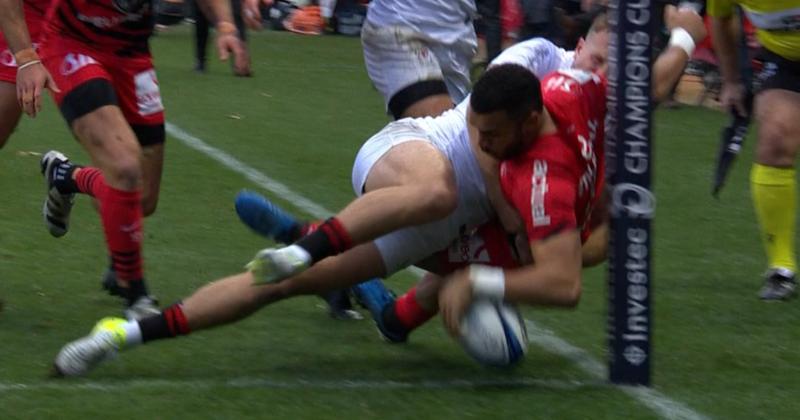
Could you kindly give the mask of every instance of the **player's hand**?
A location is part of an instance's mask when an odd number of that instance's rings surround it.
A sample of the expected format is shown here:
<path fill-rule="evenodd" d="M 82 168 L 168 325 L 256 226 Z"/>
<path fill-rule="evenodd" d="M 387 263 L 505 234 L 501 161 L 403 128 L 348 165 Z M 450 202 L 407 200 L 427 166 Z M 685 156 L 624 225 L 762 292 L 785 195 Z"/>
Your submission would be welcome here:
<path fill-rule="evenodd" d="M 449 334 L 455 338 L 460 338 L 461 334 L 460 324 L 462 319 L 473 299 L 472 292 L 472 284 L 469 277 L 469 269 L 464 269 L 457 272 L 445 279 L 445 284 L 439 294 L 439 306 L 445 327 Z"/>
<path fill-rule="evenodd" d="M 242 41 L 233 33 L 224 33 L 217 36 L 217 47 L 220 60 L 227 61 L 232 54 L 234 61 L 233 65 L 235 74 L 249 74 L 249 57 Z"/>
<path fill-rule="evenodd" d="M 687 31 L 692 37 L 692 38 L 697 45 L 707 37 L 707 31 L 703 19 L 693 8 L 679 8 L 669 5 L 665 7 L 664 14 L 665 24 L 669 30 L 680 27 Z"/>
<path fill-rule="evenodd" d="M 51 75 L 41 63 L 37 63 L 26 66 L 17 72 L 16 84 L 18 101 L 20 106 L 27 115 L 34 118 L 41 109 L 42 101 L 41 95 L 44 89 L 49 89 L 54 92 L 60 92 Z"/>
<path fill-rule="evenodd" d="M 727 110 L 733 108 L 739 116 L 745 117 L 748 113 L 744 104 L 745 102 L 746 91 L 744 85 L 741 83 L 732 83 L 724 82 L 720 92 L 720 101 L 723 108 Z"/>
<path fill-rule="evenodd" d="M 242 4 L 242 16 L 245 23 L 248 28 L 254 30 L 258 30 L 262 29 L 262 17 L 260 9 L 262 5 L 267 7 L 273 5 L 273 0 L 244 0 Z"/>

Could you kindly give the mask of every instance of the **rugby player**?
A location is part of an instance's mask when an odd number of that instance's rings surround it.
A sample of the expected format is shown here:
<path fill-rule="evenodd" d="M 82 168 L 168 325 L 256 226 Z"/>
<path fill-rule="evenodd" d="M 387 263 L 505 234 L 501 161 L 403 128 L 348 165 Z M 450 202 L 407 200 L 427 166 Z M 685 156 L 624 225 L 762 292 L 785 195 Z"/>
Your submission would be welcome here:
<path fill-rule="evenodd" d="M 400 0 L 372 0 L 361 33 L 364 58 L 367 72 L 373 84 L 383 97 L 387 110 L 394 118 L 436 116 L 452 108 L 454 103 L 460 103 L 467 95 L 471 86 L 470 73 L 471 61 L 477 50 L 477 39 L 472 22 L 476 12 L 475 0 L 423 0 L 412 2 Z"/>
<path fill-rule="evenodd" d="M 453 145 L 419 140 L 423 135 L 416 133 L 426 120 L 400 120 L 393 125 L 391 136 L 377 136 L 367 142 L 360 152 L 353 170 L 353 187 L 359 197 L 335 216 L 322 223 L 318 229 L 287 247 L 262 250 L 251 263 L 251 269 L 265 282 L 277 281 L 304 270 L 326 257 L 343 252 L 353 246 L 376 238 L 403 227 L 439 222 L 471 198 L 460 194 L 457 180 L 458 168 L 452 156 L 464 151 Z M 654 64 L 656 97 L 664 90 L 664 79 L 674 82 L 681 72 L 665 71 L 682 65 L 686 61 L 685 52 L 694 46 L 693 34 L 701 33 L 705 37 L 705 30 L 693 30 L 691 34 L 684 27 L 676 26 L 672 40 L 686 44 L 683 48 L 668 48 Z M 507 230 L 516 230 L 513 222 L 497 183 L 497 161 L 487 154 L 479 153 L 474 155 L 478 160 L 482 174 L 486 180 L 486 193 Z M 462 223 L 473 229 L 472 221 L 457 217 L 458 223 L 448 225 L 448 234 L 428 239 L 440 246 L 436 249 L 444 249 L 448 241 L 458 235 Z M 586 70 L 604 71 L 605 63 L 596 60 L 593 53 L 589 57 Z M 700 17 L 690 11 L 673 11 L 684 20 L 696 20 Z M 601 36 L 604 30 L 588 36 Z M 583 60 L 575 60 L 582 67 Z M 422 253 L 417 259 L 427 255 Z"/>
<path fill-rule="evenodd" d="M 605 113 L 603 76 L 579 71 L 553 74 L 543 81 L 545 94 L 553 95 L 553 106 L 560 107 L 552 116 L 543 105 L 537 78 L 524 67 L 510 64 L 493 67 L 481 78 L 471 99 L 437 118 L 404 120 L 404 124 L 392 123 L 366 143 L 360 154 L 371 148 L 370 144 L 409 135 L 436 146 L 449 145 L 449 158 L 458 177 L 459 207 L 442 221 L 404 228 L 320 262 L 307 270 L 282 282 L 252 287 L 260 279 L 249 271 L 206 285 L 184 301 L 168 307 L 159 315 L 136 321 L 103 319 L 89 336 L 66 345 L 56 358 L 55 367 L 60 374 L 71 376 L 84 374 L 111 354 L 146 342 L 183 335 L 242 319 L 267 304 L 293 296 L 318 293 L 351 285 L 370 278 L 389 274 L 441 249 L 439 236 L 457 237 L 458 229 L 485 223 L 492 213 L 480 169 L 474 155 L 484 150 L 499 158 L 508 158 L 509 179 L 523 182 L 512 173 L 528 171 L 529 179 L 537 174 L 535 163 L 543 149 L 555 144 L 566 152 L 545 169 L 539 164 L 539 175 L 544 171 L 552 175 L 552 188 L 565 188 L 574 193 L 548 194 L 545 198 L 545 217 L 568 220 L 562 229 L 554 223 L 552 236 L 532 241 L 531 251 L 538 264 L 503 273 L 483 267 L 456 274 L 455 283 L 475 284 L 475 292 L 518 302 L 574 306 L 580 293 L 581 240 L 586 236 L 577 229 L 584 226 L 600 187 L 602 160 L 597 153 L 602 150 L 602 120 Z M 522 196 L 542 189 L 506 184 L 504 189 L 513 203 L 519 205 Z M 463 288 L 441 296 L 458 295 L 441 302 L 450 314 L 457 314 L 463 305 Z M 669 70 L 679 74 L 689 56 L 680 46 L 678 66 Z M 356 168 L 353 177 L 358 192 L 365 179 Z M 468 113 L 472 127 L 468 131 L 464 122 Z M 574 166 L 563 166 L 567 161 L 581 169 L 575 173 Z M 559 121 L 565 114 L 571 120 Z M 582 112 L 564 112 L 565 108 Z M 562 134 L 567 139 L 558 143 Z M 531 164 L 525 166 L 526 155 Z M 559 287 L 549 287 L 557 281 Z"/>
<path fill-rule="evenodd" d="M 162 169 L 165 134 L 163 107 L 149 48 L 149 38 L 153 32 L 154 18 L 153 2 L 148 0 L 101 0 L 90 2 L 79 0 L 53 0 L 44 33 L 47 41 L 40 47 L 43 61 L 62 91 L 52 93 L 68 126 L 89 155 L 96 167 L 76 165 L 58 151 L 46 152 L 41 161 L 41 169 L 46 181 L 47 195 L 43 209 L 44 222 L 52 236 L 59 237 L 67 233 L 74 194 L 81 193 L 92 196 L 97 200 L 118 293 L 126 300 L 126 317 L 135 318 L 159 312 L 145 285 L 141 248 L 143 216 L 154 212 L 158 199 Z M 241 60 L 242 49 L 226 0 L 206 0 L 216 19 L 219 57 L 226 60 L 230 53 Z"/>
<path fill-rule="evenodd" d="M 353 289 L 359 301 L 369 309 L 380 331 L 386 340 L 392 342 L 404 342 L 411 331 L 421 325 L 438 312 L 438 294 L 442 284 L 441 277 L 428 273 L 421 282 L 396 300 L 381 282 L 371 280 L 357 285 Z M 583 69 L 604 73 L 607 59 L 608 39 L 608 28 L 602 17 L 592 26 L 585 39 L 580 40 L 575 51 L 567 51 L 542 38 L 526 41 L 510 47 L 492 62 L 491 66 L 505 63 L 515 63 L 525 66 L 540 78 L 554 70 Z M 426 267 L 444 267 L 444 271 L 451 271 L 471 263 L 477 263 L 512 268 L 521 264 L 515 256 L 525 256 L 525 251 L 512 252 L 506 244 L 506 235 L 501 227 L 494 223 L 484 226 L 474 232 L 465 232 L 445 251 L 439 253 L 435 259 L 426 262 Z M 668 95 L 670 87 L 676 82 L 681 72 L 662 71 L 668 68 L 682 67 L 692 52 L 681 48 L 669 48 L 656 63 L 654 73 L 653 94 L 655 98 L 663 98 Z M 669 7 L 665 11 L 665 19 L 669 28 L 678 30 L 678 36 L 683 35 L 678 28 L 689 31 L 693 40 L 702 40 L 705 36 L 702 19 L 693 12 Z M 604 259 L 607 228 L 602 222 L 602 216 L 595 212 L 593 225 L 595 233 L 582 248 L 584 266 L 597 264 Z M 262 213 L 271 212 L 284 216 L 271 218 L 276 226 L 288 226 L 285 213 L 270 203 L 270 209 L 265 207 Z M 515 214 L 526 214 L 516 205 Z"/>
<path fill-rule="evenodd" d="M 763 48 L 762 57 L 764 64 L 761 72 L 757 77 L 760 88 L 755 97 L 754 115 L 758 125 L 756 153 L 750 176 L 751 194 L 767 258 L 767 270 L 764 276 L 764 283 L 758 294 L 763 300 L 778 300 L 789 299 L 795 295 L 797 266 L 795 248 L 797 199 L 795 162 L 800 144 L 800 0 L 708 0 L 707 11 L 712 17 L 712 37 L 723 80 L 720 97 L 723 107 L 733 107 L 741 116 L 747 113 L 744 103 L 745 91 L 740 72 L 737 44 L 738 32 L 734 6 L 738 4 L 756 28 L 756 35 Z"/>

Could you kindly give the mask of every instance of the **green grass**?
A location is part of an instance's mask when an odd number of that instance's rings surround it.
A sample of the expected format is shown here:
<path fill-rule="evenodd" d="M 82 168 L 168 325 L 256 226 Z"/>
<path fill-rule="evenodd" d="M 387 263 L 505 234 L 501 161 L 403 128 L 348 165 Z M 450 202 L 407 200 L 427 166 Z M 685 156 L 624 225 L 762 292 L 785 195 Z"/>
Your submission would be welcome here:
<path fill-rule="evenodd" d="M 655 414 L 619 390 L 596 381 L 570 361 L 533 346 L 525 363 L 510 372 L 477 367 L 446 335 L 438 321 L 423 327 L 407 346 L 390 346 L 380 341 L 369 322 L 340 322 L 329 319 L 313 297 L 279 303 L 236 325 L 142 348 L 98 369 L 85 380 L 47 380 L 51 360 L 63 343 L 85 334 L 99 317 L 119 314 L 119 302 L 99 291 L 100 276 L 107 262 L 99 220 L 84 196 L 77 202 L 70 234 L 57 241 L 42 226 L 40 208 L 44 192 L 36 157 L 25 152 L 57 148 L 86 163 L 86 156 L 67 132 L 53 105 L 39 119 L 25 121 L 0 154 L 0 293 L 6 305 L 0 316 L 0 384 L 24 384 L 30 388 L 0 391 L 0 418 L 359 418 L 656 418 Z M 751 138 L 719 202 L 710 197 L 710 174 L 722 115 L 703 109 L 660 110 L 656 120 L 656 188 L 659 206 L 655 223 L 654 380 L 657 391 L 715 418 L 796 418 L 800 335 L 795 323 L 800 315 L 797 303 L 765 304 L 755 298 L 764 264 L 747 187 Z M 334 37 L 307 37 L 270 32 L 252 36 L 255 79 L 233 78 L 226 65 L 212 62 L 209 75 L 192 73 L 191 42 L 185 28 L 158 36 L 153 44 L 168 120 L 329 209 L 337 209 L 351 200 L 350 167 L 359 145 L 388 121 L 380 98 L 365 76 L 358 39 Z M 173 139 L 169 141 L 159 210 L 146 223 L 146 267 L 152 288 L 164 304 L 177 300 L 208 281 L 239 271 L 253 252 L 266 244 L 238 223 L 231 203 L 238 189 L 258 187 Z M 588 271 L 581 306 L 573 311 L 526 309 L 526 315 L 601 361 L 605 359 L 605 270 Z M 526 379 L 580 383 L 567 389 L 539 385 L 436 388 L 327 388 L 319 384 L 346 381 L 423 383 L 456 380 L 512 382 Z M 264 387 L 233 386 L 227 382 L 243 378 L 264 381 Z M 389 281 L 399 291 L 414 282 L 408 274 Z"/>

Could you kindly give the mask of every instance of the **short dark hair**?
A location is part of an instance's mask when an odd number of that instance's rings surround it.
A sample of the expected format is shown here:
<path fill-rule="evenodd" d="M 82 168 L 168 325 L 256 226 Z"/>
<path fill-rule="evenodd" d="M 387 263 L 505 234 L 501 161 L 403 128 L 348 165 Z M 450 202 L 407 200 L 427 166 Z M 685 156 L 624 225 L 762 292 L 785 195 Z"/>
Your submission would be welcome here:
<path fill-rule="evenodd" d="M 473 111 L 480 114 L 485 114 L 503 110 L 513 119 L 518 121 L 522 120 L 533 111 L 541 112 L 543 107 L 540 83 L 537 77 L 525 67 L 515 64 L 501 64 L 489 68 L 475 84 L 471 95 L 470 104 Z"/>

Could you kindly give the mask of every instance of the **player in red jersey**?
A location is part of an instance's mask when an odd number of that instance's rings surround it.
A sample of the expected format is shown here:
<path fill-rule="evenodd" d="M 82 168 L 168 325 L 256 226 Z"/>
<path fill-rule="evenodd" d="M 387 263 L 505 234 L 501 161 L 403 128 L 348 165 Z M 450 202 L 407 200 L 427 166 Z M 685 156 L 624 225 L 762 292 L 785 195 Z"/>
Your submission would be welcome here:
<path fill-rule="evenodd" d="M 67 345 L 56 358 L 55 368 L 63 375 L 81 375 L 101 361 L 104 354 L 158 339 L 169 338 L 241 319 L 267 304 L 297 295 L 316 294 L 354 284 L 369 278 L 386 275 L 388 269 L 381 252 L 399 252 L 408 247 L 408 243 L 393 241 L 380 248 L 371 242 L 320 262 L 302 273 L 278 283 L 252 287 L 256 277 L 249 272 L 223 279 L 204 287 L 181 303 L 170 306 L 162 314 L 137 321 L 103 320 L 90 336 Z M 529 146 L 549 157 L 540 147 L 558 143 L 559 131 L 574 133 L 566 144 L 553 151 L 569 154 L 552 164 L 564 162 L 571 172 L 586 173 L 586 198 L 572 204 L 586 207 L 587 215 L 595 194 L 595 183 L 599 170 L 587 171 L 583 169 L 597 164 L 597 160 L 577 155 L 584 146 L 572 144 L 579 142 L 578 134 L 589 139 L 592 132 L 570 126 L 557 127 L 555 119 L 543 108 L 539 80 L 524 67 L 510 64 L 495 67 L 486 72 L 476 85 L 470 102 L 469 121 L 477 130 L 477 137 L 472 137 L 483 150 L 499 158 L 528 152 Z M 565 239 L 539 241 L 533 251 L 538 267 L 571 264 L 575 251 L 578 259 L 577 270 L 580 274 L 580 238 L 569 225 L 564 224 L 565 231 L 557 231 L 557 236 Z M 411 227 L 412 237 L 399 231 L 396 238 L 413 240 L 414 236 L 422 236 L 442 230 L 434 224 Z M 482 210 L 471 207 L 472 202 L 465 202 L 454 213 L 468 212 L 482 214 Z M 563 273 L 548 269 L 553 282 L 563 282 L 563 275 L 572 274 L 572 269 Z M 548 261 L 538 259 L 542 252 L 564 254 L 561 258 Z M 560 301 L 554 297 L 547 299 L 552 303 L 569 304 L 574 297 L 569 296 Z M 462 187 L 461 194 L 471 194 L 467 189 L 484 190 L 480 185 Z M 562 227 L 562 219 L 556 220 L 549 207 L 542 217 L 550 217 Z M 463 136 L 459 131 L 449 135 L 455 142 Z M 575 83 L 575 77 L 566 78 L 565 84 Z M 444 115 L 438 121 L 448 121 L 452 116 Z M 574 219 L 572 228 L 583 221 Z M 597 113 L 601 115 L 605 112 L 604 105 Z M 578 125 L 571 118 L 566 124 Z M 547 251 L 541 251 L 538 244 L 543 244 Z M 552 167 L 551 171 L 558 173 L 558 168 Z M 578 179 L 570 179 L 577 185 Z M 584 73 L 589 80 L 595 79 Z M 564 106 L 575 105 L 572 101 Z"/>
<path fill-rule="evenodd" d="M 28 92 L 29 98 L 25 99 L 18 97 L 17 86 L 17 70 L 20 65 L 24 65 L 22 77 L 43 76 L 44 69 L 40 62 L 36 51 L 41 35 L 45 11 L 51 0 L 24 0 L 20 11 L 24 13 L 24 20 L 18 22 L 24 22 L 28 33 L 20 40 L 15 39 L 14 42 L 7 42 L 6 36 L 0 33 L 0 148 L 4 145 L 16 127 L 23 110 L 22 101 L 28 101 L 26 111 L 33 117 L 40 107 L 39 97 L 42 88 Z M 4 14 L 3 18 L 10 22 L 14 19 L 12 8 L 19 1 L 14 0 L 7 5 L 0 5 Z M 10 38 L 20 38 L 19 34 L 11 34 Z M 18 43 L 23 42 L 14 48 L 14 43 Z"/>
<path fill-rule="evenodd" d="M 70 213 L 75 193 L 84 193 L 97 200 L 116 283 L 111 289 L 126 299 L 126 317 L 135 318 L 158 312 L 145 284 L 142 257 L 142 217 L 154 212 L 158 199 L 163 161 L 165 134 L 163 107 L 148 42 L 153 32 L 154 18 L 153 2 L 148 0 L 55 0 L 48 11 L 46 40 L 41 47 L 42 58 L 61 90 L 53 95 L 62 115 L 96 167 L 75 165 L 59 152 L 50 150 L 42 159 L 41 166 L 48 192 L 43 211 L 46 226 L 53 236 L 60 237 L 67 233 Z M 241 44 L 235 33 L 227 0 L 206 0 L 209 11 L 216 17 L 218 51 L 223 61 L 232 52 L 237 60 L 243 57 Z"/>
<path fill-rule="evenodd" d="M 478 83 L 473 90 L 470 122 L 480 133 L 482 150 L 501 160 L 500 177 L 503 193 L 522 218 L 530 247 L 530 255 L 535 263 L 507 271 L 502 267 L 475 264 L 450 276 L 439 294 L 439 308 L 450 334 L 458 337 L 460 320 L 474 296 L 525 304 L 574 307 L 581 297 L 581 270 L 584 264 L 583 244 L 591 234 L 590 217 L 604 187 L 604 122 L 606 111 L 606 80 L 602 75 L 572 70 L 554 72 L 542 80 L 544 112 L 552 121 L 551 127 L 546 122 L 537 139 L 505 143 L 490 140 L 503 121 L 513 116 L 495 97 L 495 92 Z"/>
<path fill-rule="evenodd" d="M 511 177 L 526 169 L 512 158 L 532 161 L 528 180 L 531 184 L 529 189 L 508 179 L 503 184 L 503 191 L 516 206 L 525 206 L 520 200 L 527 194 L 530 216 L 526 221 L 527 230 L 532 237 L 528 258 L 537 263 L 504 272 L 502 268 L 474 265 L 447 278 L 439 299 L 448 327 L 455 331 L 462 311 L 474 294 L 521 303 L 574 306 L 580 297 L 581 269 L 583 262 L 582 231 L 587 224 L 602 181 L 601 141 L 602 119 L 605 113 L 603 77 L 581 72 L 559 73 L 545 80 L 544 88 L 551 96 L 550 110 L 544 108 L 538 79 L 524 67 L 508 63 L 489 69 L 476 85 L 471 100 L 452 112 L 467 109 L 471 128 L 469 134 L 452 113 L 423 121 L 450 141 L 451 152 L 468 137 L 469 147 L 456 153 L 486 153 L 509 161 L 504 167 L 505 177 Z M 385 276 L 390 270 L 385 258 L 394 254 L 407 256 L 405 265 L 422 263 L 415 259 L 417 250 L 403 254 L 405 249 L 427 245 L 416 240 L 450 232 L 450 226 L 435 223 L 406 228 L 390 233 L 382 248 L 371 241 L 324 260 L 282 282 L 258 285 L 256 274 L 247 272 L 221 279 L 205 286 L 183 301 L 168 307 L 158 315 L 135 321 L 107 318 L 100 321 L 90 335 L 67 344 L 56 357 L 55 368 L 63 376 L 83 375 L 110 355 L 152 341 L 174 337 L 240 320 L 269 304 L 298 295 L 315 294 L 352 285 L 371 278 Z M 451 159 L 461 165 L 458 169 L 465 184 L 459 184 L 459 194 L 472 197 L 475 201 L 464 201 L 444 220 L 482 216 L 483 209 L 472 206 L 487 201 L 474 196 L 488 193 L 484 183 L 476 181 L 469 169 L 478 163 L 452 154 Z M 675 60 L 667 70 L 679 76 L 689 56 L 683 51 L 667 51 Z M 407 121 L 401 130 L 410 130 L 409 124 L 421 120 Z M 562 190 L 548 193 L 550 187 Z M 555 148 L 548 152 L 539 148 Z M 430 133 L 415 131 L 415 135 Z"/>

